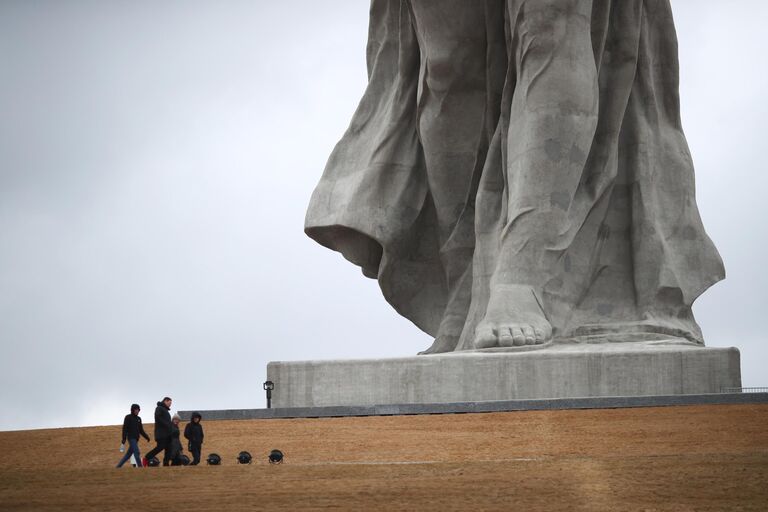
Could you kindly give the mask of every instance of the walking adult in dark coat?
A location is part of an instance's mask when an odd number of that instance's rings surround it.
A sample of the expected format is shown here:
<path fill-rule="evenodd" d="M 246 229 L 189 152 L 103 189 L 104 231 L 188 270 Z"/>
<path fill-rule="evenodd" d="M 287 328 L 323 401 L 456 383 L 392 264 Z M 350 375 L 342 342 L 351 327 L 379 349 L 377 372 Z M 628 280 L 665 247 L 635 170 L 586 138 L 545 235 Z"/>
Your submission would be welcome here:
<path fill-rule="evenodd" d="M 203 428 L 200 422 L 202 418 L 200 412 L 194 412 L 191 417 L 191 421 L 185 426 L 184 436 L 188 441 L 188 448 L 194 457 L 191 465 L 195 465 L 199 464 L 201 455 L 201 447 L 203 442 L 204 436 Z"/>
<path fill-rule="evenodd" d="M 129 444 L 128 450 L 117 465 L 118 469 L 134 455 L 137 467 L 142 467 L 142 463 L 138 444 L 139 436 L 144 437 L 149 443 L 150 439 L 143 428 L 142 420 L 139 415 L 140 407 L 138 404 L 132 404 L 131 409 L 131 413 L 125 416 L 122 432 L 121 451 L 122 451 L 127 440 Z"/>
<path fill-rule="evenodd" d="M 155 423 L 154 436 L 155 434 L 156 447 L 147 453 L 145 461 L 151 459 L 162 451 L 164 452 L 163 465 L 167 467 L 170 455 L 169 450 L 171 440 L 172 426 L 170 411 L 172 399 L 166 396 L 162 401 L 158 402 L 154 413 Z"/>

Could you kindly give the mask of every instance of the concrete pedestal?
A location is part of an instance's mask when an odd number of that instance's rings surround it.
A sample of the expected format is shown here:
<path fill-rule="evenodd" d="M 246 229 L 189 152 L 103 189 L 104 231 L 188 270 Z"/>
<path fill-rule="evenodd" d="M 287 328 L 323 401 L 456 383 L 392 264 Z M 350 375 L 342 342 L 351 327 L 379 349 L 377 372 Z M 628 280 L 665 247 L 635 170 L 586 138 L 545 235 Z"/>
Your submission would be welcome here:
<path fill-rule="evenodd" d="M 274 408 L 465 402 L 500 400 L 621 396 L 673 395 L 719 393 L 725 388 L 741 386 L 740 355 L 737 348 L 711 348 L 682 343 L 657 341 L 630 343 L 560 343 L 541 350 L 518 352 L 464 352 L 390 359 L 269 362 L 266 377 L 275 383 L 272 404 Z"/>

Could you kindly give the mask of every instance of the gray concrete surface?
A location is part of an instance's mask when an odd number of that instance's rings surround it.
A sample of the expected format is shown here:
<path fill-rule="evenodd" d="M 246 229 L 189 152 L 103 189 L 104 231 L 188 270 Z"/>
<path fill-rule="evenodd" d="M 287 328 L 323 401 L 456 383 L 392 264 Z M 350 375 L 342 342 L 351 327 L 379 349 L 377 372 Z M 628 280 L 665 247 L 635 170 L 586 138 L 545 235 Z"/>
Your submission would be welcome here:
<path fill-rule="evenodd" d="M 504 400 L 570 398 L 614 396 L 684 395 L 718 393 L 724 388 L 741 386 L 739 350 L 732 348 L 705 348 L 692 343 L 660 342 L 624 342 L 620 343 L 557 343 L 545 349 L 520 352 L 479 351 L 372 360 L 348 360 L 273 362 L 268 364 L 267 377 L 275 386 L 272 396 L 273 407 L 278 408 L 347 406 L 351 407 L 433 403 L 479 402 Z"/>
<path fill-rule="evenodd" d="M 271 419 L 339 417 L 395 415 L 448 414 L 499 412 L 533 410 L 582 409 L 595 409 L 705 405 L 742 404 L 768 404 L 768 393 L 717 393 L 713 394 L 624 397 L 607 397 L 471 402 L 431 404 L 397 404 L 357 407 L 321 407 L 257 409 L 207 410 L 200 411 L 206 420 Z M 179 411 L 180 415 L 185 421 L 189 420 L 192 411 Z"/>

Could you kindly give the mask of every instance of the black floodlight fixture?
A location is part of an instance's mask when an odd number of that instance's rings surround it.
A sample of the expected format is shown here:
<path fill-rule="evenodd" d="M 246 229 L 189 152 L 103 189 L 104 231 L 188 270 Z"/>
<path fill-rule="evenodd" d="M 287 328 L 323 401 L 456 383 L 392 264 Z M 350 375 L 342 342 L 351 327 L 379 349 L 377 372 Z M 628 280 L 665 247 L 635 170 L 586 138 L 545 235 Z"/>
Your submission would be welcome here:
<path fill-rule="evenodd" d="M 274 390 L 274 383 L 270 380 L 268 380 L 263 383 L 263 388 L 266 392 L 267 404 L 267 408 L 271 408 L 271 404 L 272 390 Z"/>
<path fill-rule="evenodd" d="M 250 453 L 246 451 L 242 451 L 237 455 L 237 460 L 239 464 L 250 464 L 252 460 L 252 457 Z"/>
<path fill-rule="evenodd" d="M 221 463 L 221 458 L 218 454 L 214 453 L 212 453 L 207 457 L 206 461 L 208 465 L 220 465 Z"/>
<path fill-rule="evenodd" d="M 284 457 L 283 453 L 279 450 L 275 449 L 270 452 L 268 459 L 269 457 L 269 462 L 272 464 L 279 464 L 283 462 Z"/>
<path fill-rule="evenodd" d="M 148 460 L 147 465 L 150 467 L 156 467 L 160 466 L 160 462 L 158 458 L 156 457 L 152 457 L 152 458 Z"/>
<path fill-rule="evenodd" d="M 184 454 L 183 454 L 179 456 L 179 461 L 181 465 L 185 466 L 189 465 L 191 461 L 190 460 L 188 456 Z"/>

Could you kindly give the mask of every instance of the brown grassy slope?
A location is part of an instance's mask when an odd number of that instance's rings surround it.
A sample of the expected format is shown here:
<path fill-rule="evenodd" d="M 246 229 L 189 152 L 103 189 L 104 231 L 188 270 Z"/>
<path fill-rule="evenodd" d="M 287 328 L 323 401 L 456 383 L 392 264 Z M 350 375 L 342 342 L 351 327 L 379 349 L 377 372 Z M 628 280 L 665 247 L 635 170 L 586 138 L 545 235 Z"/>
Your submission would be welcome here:
<path fill-rule="evenodd" d="M 251 510 L 276 504 L 283 509 L 332 508 L 355 509 L 468 509 L 624 510 L 768 510 L 768 405 L 732 405 L 600 410 L 540 411 L 481 414 L 213 422 L 203 420 L 207 437 L 203 453 L 217 452 L 225 458 L 222 467 L 151 468 L 146 470 L 112 469 L 119 458 L 120 427 L 103 427 L 12 432 L 0 432 L 0 510 L 123 510 L 150 502 L 159 509 L 169 507 L 202 510 Z M 286 453 L 286 462 L 280 466 L 267 465 L 266 454 L 274 447 Z M 255 456 L 254 465 L 238 466 L 234 457 L 243 448 Z M 151 446 L 141 441 L 144 452 Z"/>

